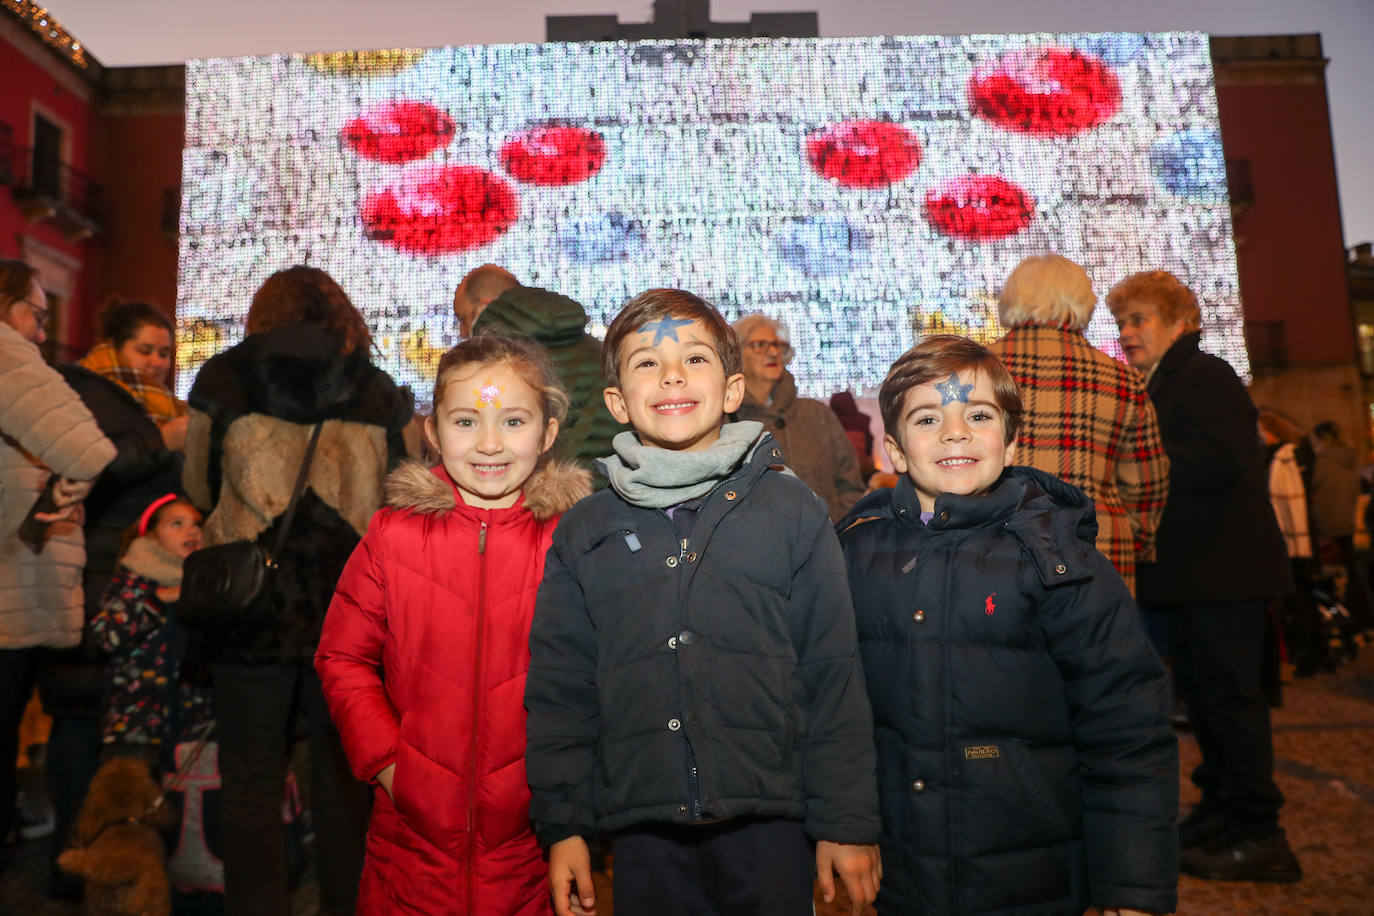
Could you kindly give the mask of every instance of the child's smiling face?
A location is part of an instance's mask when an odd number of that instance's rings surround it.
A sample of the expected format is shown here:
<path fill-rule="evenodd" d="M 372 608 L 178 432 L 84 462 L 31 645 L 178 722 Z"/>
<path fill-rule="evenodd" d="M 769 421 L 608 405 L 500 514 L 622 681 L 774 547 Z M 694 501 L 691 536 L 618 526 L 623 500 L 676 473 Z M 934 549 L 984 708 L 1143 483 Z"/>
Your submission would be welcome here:
<path fill-rule="evenodd" d="M 643 444 L 675 451 L 694 451 L 707 449 L 717 441 L 726 415 L 738 409 L 744 394 L 744 375 L 737 373 L 727 377 L 710 329 L 699 320 L 664 318 L 649 323 L 625 337 L 620 346 L 620 386 L 605 389 L 605 399 L 611 413 L 620 423 L 631 423 Z"/>
<path fill-rule="evenodd" d="M 154 540 L 166 550 L 184 559 L 201 546 L 202 535 L 200 514 L 196 509 L 184 502 L 175 502 L 162 510 L 158 515 L 158 522 L 152 532 Z"/>
<path fill-rule="evenodd" d="M 989 489 L 1013 458 L 1016 444 L 1005 442 L 1005 416 L 996 403 L 993 387 L 985 373 L 967 370 L 944 380 L 933 380 L 906 391 L 896 435 L 889 433 L 885 438 L 885 447 L 896 472 L 906 474 L 914 484 L 923 513 L 934 511 L 936 498 L 942 493 L 973 495 Z"/>

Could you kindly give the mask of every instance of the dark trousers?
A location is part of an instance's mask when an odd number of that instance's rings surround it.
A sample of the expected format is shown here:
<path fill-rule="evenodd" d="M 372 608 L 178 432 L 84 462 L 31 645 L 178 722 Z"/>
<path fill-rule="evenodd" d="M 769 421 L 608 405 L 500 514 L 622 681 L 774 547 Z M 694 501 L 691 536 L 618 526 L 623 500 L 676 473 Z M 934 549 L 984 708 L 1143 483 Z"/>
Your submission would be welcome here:
<path fill-rule="evenodd" d="M 17 799 L 16 769 L 18 752 L 19 728 L 35 683 L 35 664 L 32 653 L 26 649 L 0 650 L 0 843 L 8 835 L 14 824 Z"/>
<path fill-rule="evenodd" d="M 57 713 L 52 716 L 52 723 L 45 754 L 45 784 L 54 809 L 55 823 L 50 845 L 49 859 L 51 868 L 50 891 L 54 896 L 70 899 L 79 898 L 83 884 L 82 879 L 61 870 L 56 863 L 58 856 L 65 850 L 92 779 L 99 767 L 101 747 L 99 717 Z"/>
<path fill-rule="evenodd" d="M 214 683 L 222 790 L 225 882 L 230 916 L 287 916 L 289 910 L 288 866 L 282 826 L 286 767 L 295 714 L 302 709 L 309 721 L 311 801 L 321 913 L 344 914 L 353 913 L 362 867 L 370 801 L 368 788 L 352 777 L 337 733 L 329 717 L 317 675 L 308 662 L 271 665 L 215 665 Z"/>
<path fill-rule="evenodd" d="M 1266 601 L 1173 605 L 1159 608 L 1166 612 L 1169 651 L 1180 692 L 1187 698 L 1192 727 L 1202 752 L 1202 761 L 1191 777 L 1202 792 L 1204 808 L 1222 813 L 1233 836 L 1263 838 L 1278 831 L 1278 810 L 1284 800 L 1273 780 L 1273 749 L 1268 705 L 1260 682 L 1268 608 Z"/>
<path fill-rule="evenodd" d="M 638 826 L 619 832 L 614 837 L 613 897 L 617 916 L 811 916 L 813 909 L 814 852 L 799 822 L 779 819 L 737 819 L 718 824 L 695 826 L 655 824 Z"/>

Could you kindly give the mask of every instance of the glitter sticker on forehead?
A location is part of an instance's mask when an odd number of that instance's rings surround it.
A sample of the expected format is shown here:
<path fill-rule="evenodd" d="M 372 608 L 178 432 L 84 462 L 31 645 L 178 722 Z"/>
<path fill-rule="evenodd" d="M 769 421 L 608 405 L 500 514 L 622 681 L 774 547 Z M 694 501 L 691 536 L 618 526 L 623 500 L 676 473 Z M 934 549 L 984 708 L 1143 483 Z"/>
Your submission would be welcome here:
<path fill-rule="evenodd" d="M 942 396 L 941 406 L 954 402 L 968 403 L 970 390 L 974 387 L 973 383 L 961 384 L 957 374 L 952 372 L 949 379 L 933 386 Z"/>
<path fill-rule="evenodd" d="M 502 388 L 488 380 L 473 391 L 479 408 L 484 407 L 492 407 L 501 408 Z"/>
<path fill-rule="evenodd" d="M 674 319 L 670 317 L 665 317 L 655 322 L 647 323 L 639 328 L 635 333 L 653 333 L 654 335 L 651 345 L 656 346 L 666 337 L 678 343 L 677 329 L 692 324 L 693 319 Z"/>

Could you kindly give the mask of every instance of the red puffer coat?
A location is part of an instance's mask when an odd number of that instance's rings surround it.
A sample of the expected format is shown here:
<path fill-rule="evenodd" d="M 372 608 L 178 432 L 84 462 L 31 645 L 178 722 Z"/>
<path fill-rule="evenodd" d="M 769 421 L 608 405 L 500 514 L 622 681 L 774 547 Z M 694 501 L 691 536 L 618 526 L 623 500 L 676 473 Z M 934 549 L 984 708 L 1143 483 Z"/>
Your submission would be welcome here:
<path fill-rule="evenodd" d="M 531 618 L 557 516 L 589 491 L 587 472 L 555 463 L 529 479 L 522 502 L 509 509 L 476 509 L 462 503 L 447 472 L 409 463 L 388 478 L 387 507 L 376 514 L 342 574 L 324 624 L 315 664 L 354 774 L 376 786 L 358 913 L 489 914 L 544 914 L 552 912 L 542 855 L 531 829 L 524 759 L 526 714 L 523 706 Z M 394 762 L 393 798 L 375 782 L 376 774 Z"/>

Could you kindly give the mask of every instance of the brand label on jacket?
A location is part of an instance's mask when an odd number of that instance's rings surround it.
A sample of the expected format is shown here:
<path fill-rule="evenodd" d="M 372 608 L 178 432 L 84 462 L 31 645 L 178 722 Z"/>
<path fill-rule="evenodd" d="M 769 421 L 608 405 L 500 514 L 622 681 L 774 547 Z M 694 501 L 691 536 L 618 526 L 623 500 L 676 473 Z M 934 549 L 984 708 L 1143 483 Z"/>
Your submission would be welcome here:
<path fill-rule="evenodd" d="M 982 759 L 991 759 L 1000 757 L 1000 753 L 997 745 L 982 745 L 978 746 L 971 746 L 964 749 L 964 757 L 969 760 Z"/>

